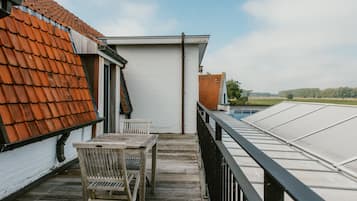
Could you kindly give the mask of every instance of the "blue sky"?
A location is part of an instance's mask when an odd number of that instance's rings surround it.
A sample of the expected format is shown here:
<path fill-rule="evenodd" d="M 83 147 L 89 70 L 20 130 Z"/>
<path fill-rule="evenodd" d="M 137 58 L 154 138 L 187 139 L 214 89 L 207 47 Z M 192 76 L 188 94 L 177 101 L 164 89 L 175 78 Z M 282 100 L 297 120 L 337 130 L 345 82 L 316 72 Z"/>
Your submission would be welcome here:
<path fill-rule="evenodd" d="M 58 0 L 58 2 L 97 29 L 106 35 L 158 35 L 179 34 L 183 31 L 187 34 L 210 34 L 211 36 L 206 55 L 203 63 L 206 70 L 212 73 L 219 72 L 226 72 L 228 78 L 238 79 L 242 84 L 244 88 L 259 91 L 277 92 L 285 89 L 307 87 L 318 87 L 323 88 L 344 86 L 357 87 L 357 80 L 355 76 L 357 72 L 357 16 L 357 1 L 353 0 L 231 0 L 224 1 L 210 0 L 120 0 Z"/>

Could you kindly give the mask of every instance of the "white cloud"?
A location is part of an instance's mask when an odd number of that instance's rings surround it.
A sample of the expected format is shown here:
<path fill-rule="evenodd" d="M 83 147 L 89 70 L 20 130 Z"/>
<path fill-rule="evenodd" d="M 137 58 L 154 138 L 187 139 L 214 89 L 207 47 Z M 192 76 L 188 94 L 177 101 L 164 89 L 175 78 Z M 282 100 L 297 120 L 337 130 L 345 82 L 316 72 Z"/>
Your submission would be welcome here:
<path fill-rule="evenodd" d="M 147 1 L 147 0 L 92 0 L 82 1 L 60 0 L 56 0 L 66 8 L 72 10 L 77 15 L 86 21 L 92 23 L 90 24 L 105 35 L 112 36 L 141 35 L 165 34 L 173 32 L 177 26 L 177 21 L 173 18 L 163 18 L 159 16 L 161 8 L 156 0 Z"/>
<path fill-rule="evenodd" d="M 153 1 L 130 1 L 123 0 L 118 3 L 117 9 L 110 18 L 98 25 L 98 27 L 101 31 L 107 35 L 144 35 L 156 33 L 164 34 L 173 30 L 176 28 L 176 20 L 172 19 L 161 19 L 158 15 L 159 9 L 159 5 Z"/>
<path fill-rule="evenodd" d="M 244 87 L 258 91 L 278 91 L 282 89 L 305 87 L 319 87 L 323 88 L 341 86 L 357 86 L 357 80 L 355 76 L 357 72 L 357 20 L 357 1 L 353 0 L 250 0 L 242 6 L 245 11 L 258 26 L 245 36 L 240 36 L 224 47 L 206 56 L 206 69 L 210 72 L 226 71 L 229 78 L 237 79 L 242 82 Z"/>

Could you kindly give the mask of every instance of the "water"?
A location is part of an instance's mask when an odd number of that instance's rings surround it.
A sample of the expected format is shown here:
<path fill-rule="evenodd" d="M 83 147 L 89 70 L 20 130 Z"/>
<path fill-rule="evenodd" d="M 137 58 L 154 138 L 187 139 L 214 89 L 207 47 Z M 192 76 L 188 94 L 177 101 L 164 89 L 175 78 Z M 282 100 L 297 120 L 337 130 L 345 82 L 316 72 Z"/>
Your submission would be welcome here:
<path fill-rule="evenodd" d="M 234 110 L 230 115 L 236 119 L 238 120 L 242 120 L 241 119 L 251 115 L 257 112 L 257 110 Z"/>

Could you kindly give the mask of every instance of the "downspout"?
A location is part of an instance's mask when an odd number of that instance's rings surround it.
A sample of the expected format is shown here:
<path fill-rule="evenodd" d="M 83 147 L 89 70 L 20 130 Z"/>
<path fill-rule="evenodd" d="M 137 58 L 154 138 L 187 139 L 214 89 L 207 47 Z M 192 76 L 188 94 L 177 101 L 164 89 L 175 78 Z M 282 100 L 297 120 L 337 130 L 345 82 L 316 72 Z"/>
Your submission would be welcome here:
<path fill-rule="evenodd" d="M 185 103 L 184 101 L 185 97 L 184 93 L 185 85 L 185 36 L 184 32 L 182 32 L 181 37 L 181 62 L 182 66 L 181 71 L 182 78 L 181 83 L 181 133 L 184 134 L 185 132 L 184 126 L 185 124 L 185 117 L 184 119 L 185 114 L 184 109 L 185 111 Z"/>

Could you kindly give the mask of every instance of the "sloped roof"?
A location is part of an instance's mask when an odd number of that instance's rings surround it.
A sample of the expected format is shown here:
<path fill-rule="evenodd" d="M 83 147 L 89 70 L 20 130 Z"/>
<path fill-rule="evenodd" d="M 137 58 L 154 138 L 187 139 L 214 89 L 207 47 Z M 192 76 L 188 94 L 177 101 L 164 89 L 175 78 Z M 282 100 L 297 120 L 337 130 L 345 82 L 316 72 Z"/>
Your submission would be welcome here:
<path fill-rule="evenodd" d="M 96 119 L 96 115 L 87 82 L 84 70 L 79 56 L 75 54 L 70 40 L 69 33 L 48 23 L 17 8 L 13 8 L 10 16 L 0 19 L 0 114 L 4 126 L 2 131 L 3 137 L 2 141 L 7 144 L 18 142 L 33 138 L 66 128 L 82 124 Z"/>
<path fill-rule="evenodd" d="M 93 40 L 98 42 L 97 38 L 104 37 L 104 35 L 86 23 L 78 17 L 53 0 L 24 0 L 22 5 L 29 8 L 62 25 L 66 27 L 69 27 L 84 35 Z"/>

